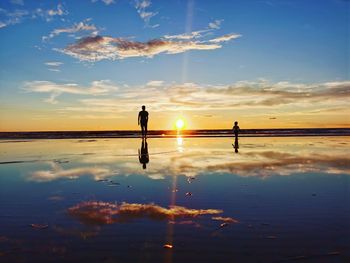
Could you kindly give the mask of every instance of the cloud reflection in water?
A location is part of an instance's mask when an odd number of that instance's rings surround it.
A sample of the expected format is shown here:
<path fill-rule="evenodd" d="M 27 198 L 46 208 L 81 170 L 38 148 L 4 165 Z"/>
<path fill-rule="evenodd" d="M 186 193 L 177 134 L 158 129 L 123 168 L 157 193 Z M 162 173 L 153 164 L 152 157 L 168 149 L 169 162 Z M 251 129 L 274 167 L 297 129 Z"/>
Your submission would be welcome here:
<path fill-rule="evenodd" d="M 80 167 L 68 169 L 64 169 L 56 163 L 52 162 L 51 165 L 52 170 L 41 170 L 33 172 L 29 175 L 29 180 L 39 182 L 47 182 L 62 178 L 71 179 L 76 179 L 82 176 L 87 175 L 91 176 L 96 180 L 103 179 L 113 174 L 111 170 L 107 168 L 97 167 Z"/>
<path fill-rule="evenodd" d="M 153 179 L 161 180 L 171 176 L 184 176 L 192 178 L 205 174 L 230 174 L 247 177 L 251 176 L 263 178 L 270 176 L 286 176 L 295 174 L 312 172 L 326 174 L 350 174 L 350 156 L 346 155 L 346 150 L 347 145 L 339 144 L 343 140 L 337 138 L 332 141 L 318 140 L 310 138 L 306 139 L 296 138 L 279 139 L 275 142 L 270 138 L 254 138 L 254 144 L 248 144 L 253 138 L 240 138 L 240 152 L 236 155 L 232 146 L 232 141 L 228 139 L 221 139 L 217 141 L 213 139 L 195 139 L 181 138 L 181 152 L 175 149 L 179 147 L 177 137 L 175 141 L 171 139 L 148 139 L 149 154 L 151 158 L 146 171 L 140 168 L 137 152 L 139 141 L 125 141 L 123 147 L 118 146 L 119 141 L 107 146 L 102 141 L 98 141 L 94 147 L 99 147 L 94 155 L 79 155 L 78 159 L 74 162 L 75 168 L 64 169 L 56 163 L 51 163 L 51 170 L 41 170 L 31 173 L 28 179 L 39 182 L 45 182 L 63 178 L 75 179 L 84 176 L 91 176 L 96 180 L 117 176 L 141 175 Z"/>
<path fill-rule="evenodd" d="M 119 222 L 127 222 L 134 219 L 141 218 L 149 218 L 155 220 L 173 220 L 179 218 L 195 218 L 202 215 L 215 215 L 220 214 L 224 211 L 215 209 L 191 209 L 180 206 L 170 206 L 168 209 L 151 203 L 149 204 L 126 203 L 124 202 L 119 205 L 114 203 L 97 201 L 89 201 L 80 203 L 68 209 L 68 213 L 72 216 L 77 218 L 81 222 L 89 224 L 111 224 Z"/>

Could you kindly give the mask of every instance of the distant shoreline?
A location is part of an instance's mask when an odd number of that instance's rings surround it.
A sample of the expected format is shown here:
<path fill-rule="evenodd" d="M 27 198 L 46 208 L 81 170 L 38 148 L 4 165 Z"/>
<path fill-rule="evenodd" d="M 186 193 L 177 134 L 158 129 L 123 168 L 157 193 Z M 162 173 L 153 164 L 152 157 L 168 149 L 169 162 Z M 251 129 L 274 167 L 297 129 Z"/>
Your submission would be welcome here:
<path fill-rule="evenodd" d="M 114 130 L 116 131 L 56 131 L 34 132 L 0 132 L 0 139 L 62 139 L 109 138 L 136 138 L 140 137 L 140 131 L 133 130 L 127 131 L 126 130 L 122 131 Z M 240 132 L 240 137 L 282 137 L 305 136 L 350 136 L 350 128 L 300 128 L 296 129 L 245 129 Z M 230 129 L 225 129 L 207 130 L 203 129 L 201 130 L 184 130 L 179 133 L 174 130 L 157 130 L 149 131 L 148 137 L 153 138 L 169 138 L 176 137 L 180 135 L 184 137 L 233 137 L 232 130 Z"/>

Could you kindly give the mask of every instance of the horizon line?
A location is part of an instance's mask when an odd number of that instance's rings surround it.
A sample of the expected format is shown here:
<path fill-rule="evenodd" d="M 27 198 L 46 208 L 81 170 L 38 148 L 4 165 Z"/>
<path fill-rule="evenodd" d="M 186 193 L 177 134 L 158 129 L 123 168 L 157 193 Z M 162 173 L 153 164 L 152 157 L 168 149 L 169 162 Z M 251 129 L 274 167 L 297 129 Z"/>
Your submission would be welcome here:
<path fill-rule="evenodd" d="M 117 130 L 38 130 L 16 131 L 0 131 L 0 133 L 34 133 L 55 132 L 140 132 L 140 129 L 125 129 L 119 130 L 115 129 Z M 304 130 L 317 129 L 321 130 L 332 129 L 350 129 L 350 125 L 349 127 L 306 127 L 290 128 L 292 127 L 286 128 L 253 128 L 241 129 L 241 131 L 263 130 Z M 198 129 L 186 129 L 180 130 L 180 132 L 201 131 L 230 131 L 233 129 L 227 128 L 219 128 L 211 129 L 202 128 Z M 178 132 L 178 130 L 176 129 L 151 129 L 153 130 L 148 130 L 148 132 Z"/>

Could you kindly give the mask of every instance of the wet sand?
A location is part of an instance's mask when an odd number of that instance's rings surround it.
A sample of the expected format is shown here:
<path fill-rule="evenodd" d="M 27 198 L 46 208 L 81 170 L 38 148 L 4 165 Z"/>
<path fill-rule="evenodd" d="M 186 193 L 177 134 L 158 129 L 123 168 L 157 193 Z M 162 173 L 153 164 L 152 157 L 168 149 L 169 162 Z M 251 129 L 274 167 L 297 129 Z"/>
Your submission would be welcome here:
<path fill-rule="evenodd" d="M 56 140 L 3 140 L 0 149 L 0 262 L 223 262 L 345 262 L 349 259 L 350 237 L 349 180 L 350 172 L 349 137 L 332 137 L 240 138 L 237 146 L 231 138 L 149 138 L 145 145 L 140 138 L 126 139 L 88 139 L 84 138 Z"/>

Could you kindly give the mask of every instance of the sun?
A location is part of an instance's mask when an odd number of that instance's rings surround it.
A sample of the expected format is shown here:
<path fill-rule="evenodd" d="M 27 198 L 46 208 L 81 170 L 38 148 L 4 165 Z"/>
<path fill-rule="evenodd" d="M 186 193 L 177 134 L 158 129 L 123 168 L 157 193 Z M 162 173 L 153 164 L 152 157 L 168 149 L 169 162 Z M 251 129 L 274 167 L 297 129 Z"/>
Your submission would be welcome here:
<path fill-rule="evenodd" d="M 184 128 L 185 124 L 184 120 L 183 119 L 179 119 L 177 120 L 175 125 L 176 125 L 177 130 L 182 130 Z"/>

